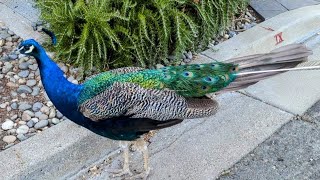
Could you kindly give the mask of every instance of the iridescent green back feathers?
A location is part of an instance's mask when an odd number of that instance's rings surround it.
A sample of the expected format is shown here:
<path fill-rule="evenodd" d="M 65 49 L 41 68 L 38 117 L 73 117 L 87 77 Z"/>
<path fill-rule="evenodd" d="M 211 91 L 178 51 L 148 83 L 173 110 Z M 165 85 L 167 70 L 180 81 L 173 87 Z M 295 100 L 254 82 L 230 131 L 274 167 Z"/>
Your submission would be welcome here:
<path fill-rule="evenodd" d="M 218 91 L 230 84 L 236 78 L 237 66 L 230 63 L 213 62 L 208 64 L 197 64 L 177 66 L 172 66 L 156 69 L 139 70 L 127 73 L 119 74 L 108 72 L 102 73 L 90 79 L 83 84 L 84 86 L 79 98 L 79 104 L 81 104 L 85 101 L 101 93 L 111 86 L 115 82 L 127 82 L 137 84 L 144 88 L 151 89 L 167 89 L 175 91 L 179 94 L 186 97 L 200 97 L 206 94 Z"/>

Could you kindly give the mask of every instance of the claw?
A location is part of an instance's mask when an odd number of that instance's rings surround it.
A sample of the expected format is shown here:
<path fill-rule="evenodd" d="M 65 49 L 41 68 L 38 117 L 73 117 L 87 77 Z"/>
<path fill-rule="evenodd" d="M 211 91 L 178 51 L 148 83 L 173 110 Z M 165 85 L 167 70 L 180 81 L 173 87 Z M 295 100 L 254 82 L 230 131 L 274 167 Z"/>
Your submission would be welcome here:
<path fill-rule="evenodd" d="M 112 170 L 114 171 L 110 172 L 114 174 L 111 176 L 115 177 L 119 177 L 127 175 L 131 176 L 134 174 L 129 170 L 131 169 L 120 169 L 118 170 Z"/>

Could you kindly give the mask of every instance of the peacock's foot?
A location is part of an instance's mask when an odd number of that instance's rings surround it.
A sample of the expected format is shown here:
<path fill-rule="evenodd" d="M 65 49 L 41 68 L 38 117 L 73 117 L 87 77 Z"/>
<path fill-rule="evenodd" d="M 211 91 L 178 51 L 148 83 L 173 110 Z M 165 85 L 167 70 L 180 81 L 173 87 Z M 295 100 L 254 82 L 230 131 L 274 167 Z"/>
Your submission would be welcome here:
<path fill-rule="evenodd" d="M 149 175 L 151 169 L 149 168 L 143 172 L 140 173 L 133 176 L 131 176 L 127 179 L 133 180 L 140 179 L 146 180 Z"/>
<path fill-rule="evenodd" d="M 128 167 L 127 169 L 123 169 L 108 171 L 113 174 L 111 175 L 114 177 L 128 176 L 132 176 L 133 174 Z"/>

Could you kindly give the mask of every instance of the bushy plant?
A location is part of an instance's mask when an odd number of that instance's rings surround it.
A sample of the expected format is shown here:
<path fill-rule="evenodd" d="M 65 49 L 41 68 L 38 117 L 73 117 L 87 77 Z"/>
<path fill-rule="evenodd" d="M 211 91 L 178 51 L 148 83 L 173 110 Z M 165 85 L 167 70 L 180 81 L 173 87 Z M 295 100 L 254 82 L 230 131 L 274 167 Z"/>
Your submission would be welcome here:
<path fill-rule="evenodd" d="M 218 32 L 225 28 L 233 15 L 246 6 L 248 0 L 139 0 L 38 0 L 37 3 L 41 11 L 41 18 L 50 24 L 50 29 L 57 34 L 58 44 L 55 50 L 60 57 L 71 64 L 78 65 L 88 69 L 93 67 L 104 68 L 112 68 L 124 66 L 134 66 L 151 67 L 158 63 L 165 64 L 174 64 L 175 60 L 169 56 L 179 59 L 184 51 L 189 50 L 193 51 L 201 49 L 207 46 L 210 41 L 216 36 Z"/>

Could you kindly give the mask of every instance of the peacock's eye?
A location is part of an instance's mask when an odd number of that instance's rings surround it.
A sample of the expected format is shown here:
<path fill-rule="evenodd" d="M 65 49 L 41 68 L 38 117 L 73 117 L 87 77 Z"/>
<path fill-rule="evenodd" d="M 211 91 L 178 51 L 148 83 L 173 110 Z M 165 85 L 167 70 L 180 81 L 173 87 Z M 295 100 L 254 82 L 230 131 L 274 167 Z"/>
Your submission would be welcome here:
<path fill-rule="evenodd" d="M 20 52 L 24 54 L 28 54 L 32 52 L 34 50 L 34 46 L 32 45 L 23 45 L 25 46 L 21 46 L 19 49 Z"/>

